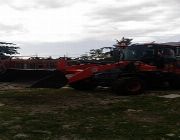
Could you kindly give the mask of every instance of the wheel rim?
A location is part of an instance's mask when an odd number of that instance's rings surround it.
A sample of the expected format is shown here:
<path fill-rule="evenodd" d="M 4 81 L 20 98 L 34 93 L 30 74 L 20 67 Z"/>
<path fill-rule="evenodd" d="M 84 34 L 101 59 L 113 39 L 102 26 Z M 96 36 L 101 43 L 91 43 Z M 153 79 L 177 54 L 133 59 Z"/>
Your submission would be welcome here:
<path fill-rule="evenodd" d="M 136 92 L 140 90 L 141 90 L 142 86 L 140 82 L 138 81 L 133 81 L 129 83 L 127 87 L 128 91 L 131 92 Z"/>

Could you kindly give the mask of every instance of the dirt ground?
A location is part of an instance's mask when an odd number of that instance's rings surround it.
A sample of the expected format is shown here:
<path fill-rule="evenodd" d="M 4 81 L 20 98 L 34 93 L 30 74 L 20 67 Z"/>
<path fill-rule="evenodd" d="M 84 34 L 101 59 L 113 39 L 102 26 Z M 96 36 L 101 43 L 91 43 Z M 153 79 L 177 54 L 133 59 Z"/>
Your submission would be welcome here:
<path fill-rule="evenodd" d="M 180 139 L 180 90 L 172 91 L 164 90 L 148 91 L 142 95 L 130 96 L 120 96 L 114 95 L 107 89 L 102 89 L 100 88 L 94 91 L 88 91 L 84 92 L 75 90 L 71 88 L 65 87 L 61 89 L 36 89 L 24 88 L 28 85 L 24 83 L 0 83 L 0 140 L 19 139 L 53 140 L 72 140 L 76 139 L 93 140 L 106 139 L 110 140 L 119 139 L 125 140 L 138 139 L 143 139 L 154 140 L 159 139 L 163 140 L 176 139 Z"/>
<path fill-rule="evenodd" d="M 0 81 L 0 91 L 7 90 L 21 89 L 23 89 L 27 87 L 27 84 L 19 83 L 7 83 L 9 82 L 3 83 L 5 82 L 1 83 Z"/>

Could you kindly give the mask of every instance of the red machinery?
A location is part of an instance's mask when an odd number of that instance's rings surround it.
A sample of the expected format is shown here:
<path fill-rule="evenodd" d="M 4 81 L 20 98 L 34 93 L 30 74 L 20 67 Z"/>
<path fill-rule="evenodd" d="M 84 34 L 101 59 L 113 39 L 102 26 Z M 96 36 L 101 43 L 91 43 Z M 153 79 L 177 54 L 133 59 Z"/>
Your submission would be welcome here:
<path fill-rule="evenodd" d="M 151 43 L 153 44 L 137 44 L 129 46 L 120 51 L 119 61 L 109 64 L 99 64 L 91 63 L 87 64 L 71 65 L 67 65 L 68 61 L 61 59 L 57 64 L 56 70 L 47 71 L 47 70 L 40 71 L 30 72 L 30 75 L 35 75 L 36 79 L 38 77 L 37 81 L 33 83 L 31 87 L 52 87 L 59 88 L 67 84 L 71 87 L 80 90 L 88 90 L 96 88 L 98 86 L 111 87 L 114 92 L 118 94 L 138 94 L 142 92 L 147 87 L 165 87 L 167 86 L 175 88 L 179 87 L 180 75 L 180 71 L 179 62 L 178 58 L 180 50 L 178 46 L 174 46 L 158 44 Z M 8 79 L 9 81 L 13 80 L 11 79 L 13 74 L 24 73 L 19 70 L 9 70 L 12 75 L 10 75 L 5 73 L 1 75 L 0 80 L 2 81 Z M 27 70 L 26 72 L 24 75 L 27 75 Z M 37 75 L 41 75 L 40 77 Z M 18 77 L 14 78 L 17 79 Z"/>
<path fill-rule="evenodd" d="M 123 56 L 121 61 L 110 64 L 87 64 L 71 66 L 68 66 L 65 61 L 62 60 L 58 65 L 57 69 L 65 74 L 68 79 L 68 84 L 72 87 L 79 90 L 86 90 L 93 89 L 98 86 L 111 87 L 113 91 L 119 94 L 125 93 L 126 94 L 137 94 L 143 92 L 144 88 L 151 87 L 165 87 L 168 85 L 169 87 L 178 88 L 180 79 L 180 64 L 178 59 L 179 53 L 180 48 L 178 46 L 174 46 L 158 44 L 140 44 L 132 45 L 124 49 L 123 50 Z"/>

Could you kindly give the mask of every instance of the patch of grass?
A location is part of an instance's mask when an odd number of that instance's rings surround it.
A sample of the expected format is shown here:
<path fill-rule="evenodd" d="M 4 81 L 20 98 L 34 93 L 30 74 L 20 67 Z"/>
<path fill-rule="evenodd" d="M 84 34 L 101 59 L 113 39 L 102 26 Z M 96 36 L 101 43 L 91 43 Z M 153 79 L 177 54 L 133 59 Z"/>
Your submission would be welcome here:
<path fill-rule="evenodd" d="M 147 139 L 180 139 L 180 98 L 170 99 L 161 98 L 150 92 L 149 95 L 127 96 L 125 97 L 113 95 L 107 91 L 81 92 L 69 88 L 70 89 L 61 89 L 57 90 L 47 89 L 27 89 L 19 91 L 15 90 L 1 91 L 0 96 L 0 103 L 4 104 L 4 106 L 0 106 L 0 139 L 4 140 L 9 139 L 51 140 L 62 139 L 103 139 L 136 139 L 140 140 Z M 165 94 L 171 93 L 169 90 Z"/>

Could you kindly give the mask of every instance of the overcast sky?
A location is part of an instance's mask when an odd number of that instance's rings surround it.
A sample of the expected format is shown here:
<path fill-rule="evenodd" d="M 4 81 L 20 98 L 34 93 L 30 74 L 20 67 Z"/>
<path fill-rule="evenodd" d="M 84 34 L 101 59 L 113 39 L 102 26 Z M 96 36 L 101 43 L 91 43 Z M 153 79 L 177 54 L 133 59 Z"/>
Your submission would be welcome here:
<path fill-rule="evenodd" d="M 180 0 L 0 0 L 0 41 L 4 41 L 17 43 L 21 47 L 20 51 L 21 55 L 30 55 L 49 56 L 51 55 L 55 57 L 66 55 L 71 56 L 77 56 L 82 54 L 93 48 L 99 48 L 105 46 L 111 46 L 115 43 L 115 39 L 119 39 L 124 36 L 134 38 L 135 42 L 158 41 L 156 42 L 176 41 L 180 41 Z"/>

